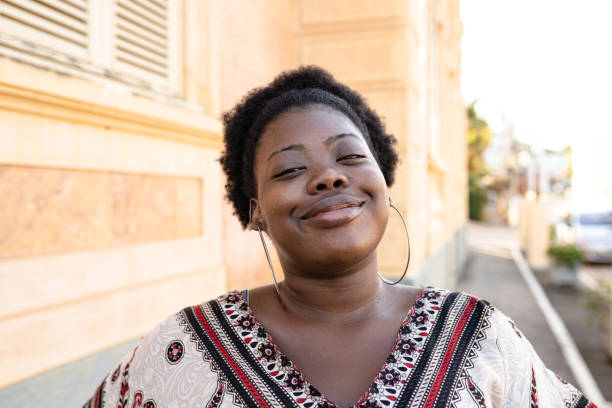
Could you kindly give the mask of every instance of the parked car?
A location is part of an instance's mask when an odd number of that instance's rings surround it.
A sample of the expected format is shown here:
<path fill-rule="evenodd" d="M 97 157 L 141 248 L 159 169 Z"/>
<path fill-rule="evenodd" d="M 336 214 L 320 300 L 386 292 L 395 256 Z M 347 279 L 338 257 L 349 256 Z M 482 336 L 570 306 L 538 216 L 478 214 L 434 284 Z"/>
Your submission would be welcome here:
<path fill-rule="evenodd" d="M 608 263 L 612 263 L 612 210 L 605 212 L 593 212 L 576 214 L 572 216 L 572 229 L 576 244 L 584 253 L 584 257 L 587 262 Z"/>

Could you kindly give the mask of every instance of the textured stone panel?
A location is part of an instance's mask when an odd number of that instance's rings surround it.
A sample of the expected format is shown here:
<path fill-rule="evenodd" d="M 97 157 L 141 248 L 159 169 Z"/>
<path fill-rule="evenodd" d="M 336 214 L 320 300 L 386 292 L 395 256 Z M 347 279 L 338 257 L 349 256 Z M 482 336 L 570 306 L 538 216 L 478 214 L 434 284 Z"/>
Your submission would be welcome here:
<path fill-rule="evenodd" d="M 371 83 L 402 82 L 406 74 L 407 65 L 406 52 L 406 43 L 402 31 L 392 31 L 371 35 L 353 35 L 346 37 L 335 38 L 325 37 L 315 37 L 304 39 L 300 44 L 298 54 L 300 64 L 317 64 L 325 67 L 343 81 L 354 83 L 366 82 Z"/>
<path fill-rule="evenodd" d="M 201 180 L 196 178 L 157 176 L 111 172 L 71 170 L 0 165 L 0 259 L 48 254 L 86 249 L 102 248 L 135 243 L 201 235 Z"/>
<path fill-rule="evenodd" d="M 305 25 L 310 24 L 321 24 L 339 22 L 357 22 L 375 20 L 385 20 L 393 18 L 400 19 L 404 13 L 405 3 L 401 0 L 336 0 L 332 1 L 326 0 L 301 0 L 299 4 L 300 18 L 300 22 Z"/>

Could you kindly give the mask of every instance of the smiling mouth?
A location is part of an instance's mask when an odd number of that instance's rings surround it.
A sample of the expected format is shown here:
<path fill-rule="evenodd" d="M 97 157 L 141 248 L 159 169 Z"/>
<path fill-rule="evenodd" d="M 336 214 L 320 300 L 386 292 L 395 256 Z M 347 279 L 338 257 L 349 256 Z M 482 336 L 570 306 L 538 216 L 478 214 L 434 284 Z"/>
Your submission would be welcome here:
<path fill-rule="evenodd" d="M 351 194 L 341 193 L 339 194 L 334 194 L 325 196 L 314 202 L 300 218 L 302 220 L 306 220 L 315 217 L 320 216 L 321 214 L 345 210 L 347 209 L 360 207 L 366 202 L 363 198 L 355 196 Z"/>
<path fill-rule="evenodd" d="M 306 220 L 312 218 L 319 217 L 327 213 L 335 212 L 340 210 L 360 207 L 365 203 L 363 202 L 359 203 L 341 203 L 328 206 L 318 210 L 312 212 L 301 217 L 302 220 Z"/>
<path fill-rule="evenodd" d="M 314 203 L 306 213 L 300 217 L 300 221 L 316 227 L 325 228 L 333 228 L 348 223 L 357 217 L 361 212 L 366 201 L 362 199 L 349 194 L 339 194 L 324 198 Z"/>
<path fill-rule="evenodd" d="M 364 202 L 358 205 L 350 203 L 335 204 L 322 209 L 310 216 L 302 220 L 303 223 L 318 228 L 323 228 L 325 229 L 339 227 L 352 221 L 359 216 L 362 211 Z"/>

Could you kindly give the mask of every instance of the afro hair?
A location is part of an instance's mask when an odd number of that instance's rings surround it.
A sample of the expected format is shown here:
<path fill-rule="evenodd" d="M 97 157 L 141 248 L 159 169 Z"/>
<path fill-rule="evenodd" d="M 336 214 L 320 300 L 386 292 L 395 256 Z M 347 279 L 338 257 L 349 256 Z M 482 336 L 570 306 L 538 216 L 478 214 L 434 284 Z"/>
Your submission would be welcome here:
<path fill-rule="evenodd" d="M 396 140 L 391 134 L 386 133 L 383 121 L 367 104 L 360 94 L 334 79 L 330 73 L 318 66 L 304 66 L 295 70 L 283 72 L 265 87 L 253 89 L 231 110 L 223 114 L 224 134 L 224 151 L 219 159 L 227 179 L 226 186 L 227 198 L 232 204 L 242 226 L 246 228 L 249 222 L 250 199 L 256 197 L 256 185 L 254 177 L 254 164 L 255 154 L 259 140 L 267 125 L 282 113 L 292 108 L 316 104 L 324 104 L 346 115 L 362 132 L 384 176 L 387 185 L 391 186 L 394 181 L 394 174 L 398 161 L 398 157 L 394 147 Z"/>

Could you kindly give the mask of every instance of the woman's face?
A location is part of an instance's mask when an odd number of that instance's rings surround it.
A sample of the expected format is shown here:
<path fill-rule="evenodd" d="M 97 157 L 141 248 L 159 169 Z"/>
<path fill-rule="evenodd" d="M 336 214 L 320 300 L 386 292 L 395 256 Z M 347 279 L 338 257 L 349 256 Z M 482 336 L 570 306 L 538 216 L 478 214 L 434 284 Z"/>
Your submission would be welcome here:
<path fill-rule="evenodd" d="M 258 197 L 251 200 L 251 227 L 260 222 L 274 242 L 284 268 L 299 269 L 322 273 L 349 267 L 376 254 L 375 250 L 386 228 L 389 204 L 385 180 L 362 134 L 349 118 L 342 113 L 324 105 L 312 105 L 302 108 L 295 108 L 283 113 L 269 124 L 262 135 L 256 152 L 254 170 Z"/>

